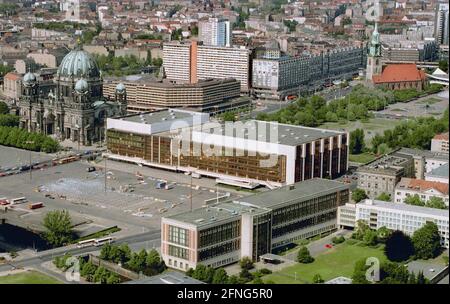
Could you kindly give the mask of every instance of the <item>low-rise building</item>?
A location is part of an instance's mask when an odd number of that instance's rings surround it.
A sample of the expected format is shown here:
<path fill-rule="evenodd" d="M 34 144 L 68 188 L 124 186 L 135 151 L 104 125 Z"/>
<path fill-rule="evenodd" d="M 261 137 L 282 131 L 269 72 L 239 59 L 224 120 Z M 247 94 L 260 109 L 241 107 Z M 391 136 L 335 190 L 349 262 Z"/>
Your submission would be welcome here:
<path fill-rule="evenodd" d="M 22 75 L 14 72 L 11 72 L 6 74 L 3 78 L 3 84 L 1 92 L 2 95 L 8 98 L 13 99 L 18 99 L 22 94 L 21 90 L 22 84 Z"/>
<path fill-rule="evenodd" d="M 348 185 L 333 181 L 321 179 L 314 179 L 223 203 L 208 206 L 188 212 L 161 218 L 161 255 L 168 267 L 186 271 L 190 268 L 195 268 L 198 264 L 209 265 L 213 267 L 219 267 L 239 261 L 242 257 L 249 257 L 256 262 L 260 256 L 270 252 L 276 248 L 291 243 L 296 240 L 313 237 L 319 234 L 334 231 L 337 227 L 336 215 L 338 207 L 348 202 L 349 192 Z"/>
<path fill-rule="evenodd" d="M 405 204 L 396 204 L 389 202 L 368 199 L 363 202 L 356 204 L 356 220 L 362 220 L 368 224 L 370 228 L 377 229 L 384 227 L 393 230 L 400 230 L 409 235 L 411 235 L 423 226 L 428 222 L 434 222 L 438 227 L 442 246 L 449 248 L 449 217 L 448 210 L 437 209 Z"/>
<path fill-rule="evenodd" d="M 407 154 L 402 153 L 398 150 L 393 152 L 362 166 L 357 169 L 358 181 L 358 188 L 363 189 L 370 198 L 374 198 L 383 193 L 388 193 L 392 198 L 394 195 L 395 187 L 402 177 L 414 177 L 415 173 L 414 168 L 414 160 L 412 156 Z"/>
<path fill-rule="evenodd" d="M 175 109 L 170 109 L 115 118 L 108 118 L 107 125 L 108 151 L 107 156 L 114 159 L 177 171 L 192 172 L 202 175 L 217 178 L 218 182 L 253 188 L 259 184 L 272 188 L 317 177 L 334 179 L 344 174 L 348 168 L 348 133 L 339 131 L 328 130 L 252 120 L 234 123 L 222 123 L 209 121 L 208 114 Z"/>
<path fill-rule="evenodd" d="M 447 133 L 443 133 L 435 135 L 431 143 L 431 151 L 438 152 L 449 152 L 449 132 L 445 132 Z"/>
<path fill-rule="evenodd" d="M 449 165 L 448 163 L 436 168 L 425 174 L 425 180 L 430 181 L 432 181 L 449 184 Z"/>
<path fill-rule="evenodd" d="M 175 83 L 165 79 L 161 80 L 151 79 L 151 75 L 147 77 L 140 75 L 138 76 L 128 76 L 124 78 L 109 78 L 104 81 L 104 95 L 113 98 L 115 94 L 117 85 L 122 83 L 126 89 L 127 96 L 127 111 L 130 113 L 148 112 L 156 109 L 177 108 L 183 108 L 215 114 L 229 110 L 250 106 L 251 102 L 249 98 L 240 96 L 240 83 L 234 79 L 213 79 L 201 80 L 195 83 Z"/>
<path fill-rule="evenodd" d="M 422 201 L 426 202 L 433 197 L 437 197 L 442 199 L 447 206 L 449 205 L 449 188 L 448 184 L 437 182 L 424 180 L 420 179 L 402 178 L 395 188 L 395 194 L 394 203 L 404 203 L 406 198 L 411 196 L 418 195 Z"/>

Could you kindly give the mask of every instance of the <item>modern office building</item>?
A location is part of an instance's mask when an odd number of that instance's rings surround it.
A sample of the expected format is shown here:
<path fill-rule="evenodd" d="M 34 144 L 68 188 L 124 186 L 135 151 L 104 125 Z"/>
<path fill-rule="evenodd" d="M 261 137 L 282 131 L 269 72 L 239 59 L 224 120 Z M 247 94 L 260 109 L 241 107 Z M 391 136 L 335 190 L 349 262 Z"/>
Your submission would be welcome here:
<path fill-rule="evenodd" d="M 272 57 L 262 57 L 254 59 L 252 63 L 252 87 L 257 96 L 268 98 L 281 99 L 290 94 L 296 95 L 303 91 L 312 83 L 325 83 L 334 80 L 348 79 L 358 73 L 359 69 L 363 68 L 366 60 L 366 48 L 362 47 L 358 48 L 344 48 L 328 51 L 316 56 L 302 56 L 298 57 L 282 56 L 276 58 Z"/>
<path fill-rule="evenodd" d="M 446 205 L 449 206 L 449 185 L 445 183 L 430 181 L 419 179 L 402 178 L 395 188 L 395 194 L 394 203 L 404 203 L 406 198 L 413 196 L 418 195 L 423 202 L 427 202 L 433 197 L 441 198 Z"/>
<path fill-rule="evenodd" d="M 355 205 L 356 211 L 356 221 L 362 220 L 368 224 L 370 228 L 377 229 L 384 227 L 393 230 L 400 230 L 409 235 L 412 235 L 415 231 L 419 229 L 428 222 L 434 222 L 438 227 L 441 238 L 442 247 L 449 248 L 449 215 L 447 210 L 417 206 L 405 204 L 397 204 L 389 202 L 368 199 Z"/>
<path fill-rule="evenodd" d="M 348 185 L 333 181 L 321 179 L 313 179 L 306 181 L 227 202 L 208 206 L 188 212 L 161 218 L 161 255 L 168 267 L 186 271 L 190 268 L 195 268 L 198 264 L 209 265 L 213 267 L 219 267 L 239 261 L 242 257 L 249 257 L 256 262 L 260 256 L 270 252 L 274 249 L 300 239 L 310 238 L 323 233 L 328 233 L 336 229 L 337 221 L 336 217 L 338 207 L 347 203 L 349 199 L 349 192 Z"/>
<path fill-rule="evenodd" d="M 389 194 L 392 198 L 394 195 L 395 187 L 402 177 L 414 177 L 415 175 L 413 156 L 399 152 L 401 151 L 395 151 L 392 153 L 388 154 L 365 165 L 358 168 L 356 172 L 358 176 L 358 188 L 363 189 L 370 198 L 374 198 L 383 193 Z"/>
<path fill-rule="evenodd" d="M 437 42 L 442 45 L 448 45 L 449 43 L 449 4 L 447 3 L 437 3 L 436 9 L 435 20 L 435 37 Z"/>
<path fill-rule="evenodd" d="M 419 62 L 432 61 L 436 60 L 437 56 L 438 48 L 436 41 L 428 40 L 415 41 L 405 40 L 395 41 L 383 41 L 381 50 L 382 56 L 382 60 L 385 62 L 397 62 L 414 63 Z"/>
<path fill-rule="evenodd" d="M 108 157 L 120 160 L 177 171 L 190 172 L 215 178 L 220 182 L 251 188 L 262 185 L 272 188 L 313 178 L 335 178 L 345 173 L 348 168 L 348 133 L 342 132 L 252 120 L 246 122 L 228 123 L 208 122 L 208 114 L 174 109 L 153 112 L 108 119 L 107 126 Z"/>
<path fill-rule="evenodd" d="M 172 42 L 164 43 L 163 48 L 163 62 L 167 77 L 167 79 L 183 83 L 195 83 L 199 80 L 212 79 L 221 79 L 234 78 L 240 82 L 242 92 L 248 92 L 250 88 L 250 59 L 251 51 L 243 47 L 221 47 L 204 45 L 196 41 L 189 42 Z"/>
<path fill-rule="evenodd" d="M 212 46 L 227 47 L 231 47 L 231 30 L 230 21 L 224 19 L 216 18 L 210 18 L 207 20 L 202 20 L 198 22 L 199 33 L 198 34 L 199 41 L 202 41 L 204 45 Z"/>
<path fill-rule="evenodd" d="M 127 109 L 128 113 L 136 113 L 152 111 L 156 109 L 173 108 L 181 108 L 214 114 L 233 109 L 250 106 L 251 102 L 249 97 L 240 97 L 240 83 L 234 79 L 211 79 L 201 80 L 196 83 L 178 83 L 166 80 L 149 80 L 145 77 L 138 76 L 131 78 L 111 78 L 104 81 L 104 95 L 114 99 L 117 85 L 122 83 L 126 89 L 127 95 Z"/>
<path fill-rule="evenodd" d="M 444 152 L 449 153 L 449 132 L 445 132 L 447 133 L 443 133 L 435 135 L 431 143 L 431 151 L 436 152 Z"/>

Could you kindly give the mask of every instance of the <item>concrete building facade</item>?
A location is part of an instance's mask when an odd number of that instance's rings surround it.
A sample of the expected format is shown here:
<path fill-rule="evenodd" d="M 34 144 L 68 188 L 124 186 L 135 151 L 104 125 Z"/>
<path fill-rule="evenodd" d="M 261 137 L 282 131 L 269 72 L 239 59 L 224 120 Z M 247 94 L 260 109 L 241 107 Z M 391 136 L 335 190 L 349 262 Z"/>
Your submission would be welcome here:
<path fill-rule="evenodd" d="M 310 238 L 322 233 L 330 232 L 336 229 L 337 222 L 336 217 L 338 207 L 347 203 L 349 198 L 348 185 L 333 181 L 320 179 L 313 179 L 307 181 L 223 203 L 216 204 L 176 215 L 162 218 L 161 225 L 161 247 L 162 257 L 168 267 L 185 271 L 200 264 L 218 267 L 237 262 L 244 257 L 248 257 L 257 262 L 260 256 L 270 252 L 274 249 L 301 239 Z"/>

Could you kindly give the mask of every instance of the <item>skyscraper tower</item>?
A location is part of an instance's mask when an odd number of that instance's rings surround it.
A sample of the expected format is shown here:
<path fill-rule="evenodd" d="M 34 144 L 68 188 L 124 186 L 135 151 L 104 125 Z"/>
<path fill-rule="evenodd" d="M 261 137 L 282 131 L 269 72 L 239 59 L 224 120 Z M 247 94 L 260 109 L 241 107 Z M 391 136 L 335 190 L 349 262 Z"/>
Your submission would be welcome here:
<path fill-rule="evenodd" d="M 447 3 L 438 3 L 436 7 L 435 22 L 435 30 L 434 34 L 435 34 L 436 41 L 438 44 L 447 45 L 449 44 L 449 4 Z"/>
<path fill-rule="evenodd" d="M 381 52 L 381 47 L 380 36 L 378 30 L 378 25 L 379 24 L 375 23 L 375 28 L 372 34 L 371 40 L 368 46 L 368 52 L 366 72 L 366 80 L 371 82 L 374 75 L 378 75 L 382 73 Z"/>

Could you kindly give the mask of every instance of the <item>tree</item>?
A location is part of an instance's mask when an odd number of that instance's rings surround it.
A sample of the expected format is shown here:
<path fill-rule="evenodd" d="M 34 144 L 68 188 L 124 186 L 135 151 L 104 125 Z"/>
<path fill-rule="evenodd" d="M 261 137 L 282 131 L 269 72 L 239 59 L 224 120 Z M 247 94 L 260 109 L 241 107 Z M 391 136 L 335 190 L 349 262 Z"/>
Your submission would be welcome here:
<path fill-rule="evenodd" d="M 361 129 L 356 129 L 350 133 L 350 142 L 349 149 L 351 154 L 359 154 L 363 152 L 365 147 L 364 136 L 364 131 Z"/>
<path fill-rule="evenodd" d="M 307 247 L 306 246 L 302 246 L 299 251 L 297 257 L 297 261 L 300 263 L 309 264 L 307 263 L 312 263 L 314 260 L 315 259 L 311 256 L 309 251 Z"/>
<path fill-rule="evenodd" d="M 358 203 L 363 200 L 367 198 L 367 196 L 364 190 L 362 189 L 356 188 L 352 193 L 352 200 L 356 202 L 354 203 Z"/>
<path fill-rule="evenodd" d="M 134 253 L 132 254 L 130 259 L 127 263 L 127 267 L 131 270 L 136 272 L 140 272 L 144 271 L 146 267 L 147 253 L 145 249 L 143 249 L 138 253 Z"/>
<path fill-rule="evenodd" d="M 254 264 L 250 257 L 243 257 L 240 261 L 240 265 L 241 269 L 245 269 L 249 270 L 253 268 L 254 268 Z"/>
<path fill-rule="evenodd" d="M 428 281 L 425 277 L 422 271 L 420 271 L 417 277 L 416 284 L 427 284 L 428 282 Z"/>
<path fill-rule="evenodd" d="M 239 278 L 235 275 L 231 275 L 231 277 L 230 275 L 227 283 L 230 284 L 238 284 L 239 282 Z"/>
<path fill-rule="evenodd" d="M 425 204 L 426 207 L 440 209 L 446 209 L 448 208 L 444 202 L 442 198 L 432 196 Z"/>
<path fill-rule="evenodd" d="M 235 113 L 230 111 L 228 111 L 223 114 L 222 113 L 222 117 L 223 121 L 230 121 L 234 122 L 236 120 L 235 117 Z"/>
<path fill-rule="evenodd" d="M 10 114 L 2 114 L 0 113 L 0 127 L 1 126 L 15 127 L 19 126 L 19 120 L 20 120 L 19 116 L 14 115 Z M 1 108 L 1 104 L 0 102 L 0 112 L 3 110 Z"/>
<path fill-rule="evenodd" d="M 216 269 L 212 280 L 212 284 L 225 284 L 228 282 L 229 278 L 226 271 L 222 268 L 217 268 L 219 269 Z"/>
<path fill-rule="evenodd" d="M 366 222 L 362 220 L 358 220 L 356 223 L 356 230 L 353 234 L 352 237 L 358 240 L 363 240 L 364 236 L 365 236 L 367 231 L 370 230 L 370 229 Z"/>
<path fill-rule="evenodd" d="M 366 259 L 360 259 L 362 260 L 358 260 L 355 264 L 354 269 L 352 276 L 352 283 L 355 284 L 367 284 L 371 283 L 366 279 L 366 271 L 370 267 L 366 265 Z"/>
<path fill-rule="evenodd" d="M 380 242 L 386 242 L 386 241 L 392 234 L 392 230 L 389 229 L 383 226 L 384 227 L 380 227 L 377 231 L 377 237 Z"/>
<path fill-rule="evenodd" d="M 436 257 L 439 253 L 441 247 L 440 244 L 440 237 L 438 228 L 436 224 L 432 222 L 427 222 L 424 226 L 419 229 L 415 231 L 412 237 L 412 242 L 414 246 L 416 258 L 427 259 Z"/>
<path fill-rule="evenodd" d="M 202 264 L 198 264 L 195 269 L 192 273 L 192 277 L 195 279 L 205 282 L 207 278 L 207 268 L 206 266 Z"/>
<path fill-rule="evenodd" d="M 258 284 L 259 285 L 264 284 L 263 279 L 262 281 L 261 277 L 257 277 L 250 283 L 254 284 Z"/>
<path fill-rule="evenodd" d="M 93 281 L 98 283 L 105 284 L 106 284 L 108 279 L 110 275 L 109 271 L 104 268 L 105 267 L 99 266 L 101 267 L 98 267 L 93 276 Z"/>
<path fill-rule="evenodd" d="M 368 246 L 372 246 L 376 245 L 378 240 L 377 239 L 377 232 L 371 229 L 367 229 L 364 234 L 363 240 L 364 244 Z"/>
<path fill-rule="evenodd" d="M 119 276 L 115 273 L 112 273 L 112 271 L 106 281 L 106 284 L 117 284 L 121 283 L 121 280 Z"/>
<path fill-rule="evenodd" d="M 73 239 L 73 233 L 72 229 L 71 218 L 67 210 L 55 210 L 47 213 L 44 218 L 43 223 L 46 230 L 44 233 L 44 237 L 48 243 L 56 247 L 63 245 L 69 242 Z"/>
<path fill-rule="evenodd" d="M 166 269 L 165 265 L 160 256 L 157 250 L 153 249 L 147 254 L 146 262 L 146 266 L 149 274 L 152 275 L 159 273 L 160 273 Z"/>
<path fill-rule="evenodd" d="M 317 284 L 318 283 L 323 283 L 324 281 L 320 274 L 315 274 L 313 278 L 313 282 Z"/>
<path fill-rule="evenodd" d="M 213 267 L 209 266 L 207 266 L 205 276 L 206 276 L 204 282 L 210 284 L 212 283 L 214 277 L 215 271 L 215 269 Z"/>
<path fill-rule="evenodd" d="M 416 194 L 412 196 L 407 196 L 409 197 L 405 198 L 404 203 L 412 205 L 421 206 L 425 206 L 425 203 L 420 199 L 419 195 Z"/>
<path fill-rule="evenodd" d="M 245 268 L 241 270 L 239 274 L 239 279 L 240 277 L 243 281 L 245 283 L 250 281 L 253 280 L 254 277 L 253 276 L 249 271 L 249 270 Z"/>
<path fill-rule="evenodd" d="M 381 265 L 380 270 L 380 275 L 381 283 L 386 284 L 407 284 L 410 278 L 410 275 L 406 267 L 402 264 L 397 263 L 393 262 L 385 262 Z"/>
<path fill-rule="evenodd" d="M 377 197 L 376 198 L 377 200 L 389 202 L 391 201 L 391 199 L 390 195 L 384 192 L 382 193 Z"/>
<path fill-rule="evenodd" d="M 386 239 L 384 251 L 386 255 L 389 260 L 397 262 L 404 261 L 410 258 L 414 253 L 414 247 L 412 242 L 409 236 L 405 235 L 402 231 L 397 230 L 397 231 L 392 232 L 390 236 Z"/>
<path fill-rule="evenodd" d="M 448 61 L 446 60 L 440 60 L 439 63 L 439 69 L 440 69 L 445 72 L 448 72 L 449 64 L 448 66 Z"/>
<path fill-rule="evenodd" d="M 5 102 L 1 101 L 0 102 L 0 114 L 7 114 L 9 113 L 9 109 L 7 104 Z"/>
<path fill-rule="evenodd" d="M 95 271 L 96 273 L 97 267 L 89 261 L 83 265 L 80 271 L 80 275 L 86 279 L 87 281 L 92 282 L 94 277 Z"/>

